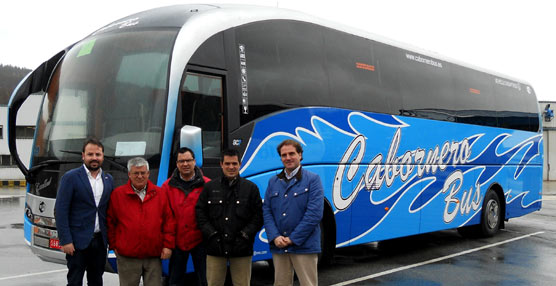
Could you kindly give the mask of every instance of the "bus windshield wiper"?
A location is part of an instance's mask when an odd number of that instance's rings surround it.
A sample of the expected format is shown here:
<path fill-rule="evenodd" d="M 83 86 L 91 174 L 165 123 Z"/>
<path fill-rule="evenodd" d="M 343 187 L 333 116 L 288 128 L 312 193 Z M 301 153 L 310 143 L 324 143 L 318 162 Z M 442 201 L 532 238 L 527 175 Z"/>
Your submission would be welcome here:
<path fill-rule="evenodd" d="M 119 157 L 111 156 L 104 155 L 104 157 L 105 161 L 109 163 L 117 169 L 121 171 L 126 172 L 128 171 L 126 166 L 116 161 Z M 81 155 L 83 153 L 79 151 L 65 150 L 59 150 L 60 152 L 65 153 Z"/>
<path fill-rule="evenodd" d="M 35 165 L 29 169 L 28 176 L 26 176 L 26 180 L 30 183 L 34 183 L 35 181 L 35 173 L 36 173 L 40 170 L 48 166 L 66 164 L 76 163 L 80 163 L 82 161 L 76 161 L 60 160 L 54 159 L 52 160 L 46 160 L 39 163 Z"/>
<path fill-rule="evenodd" d="M 29 169 L 29 173 L 32 174 L 45 167 L 53 165 L 67 164 L 74 163 L 79 163 L 82 161 L 77 161 L 59 160 L 56 159 L 52 160 L 46 160 L 41 162 Z"/>

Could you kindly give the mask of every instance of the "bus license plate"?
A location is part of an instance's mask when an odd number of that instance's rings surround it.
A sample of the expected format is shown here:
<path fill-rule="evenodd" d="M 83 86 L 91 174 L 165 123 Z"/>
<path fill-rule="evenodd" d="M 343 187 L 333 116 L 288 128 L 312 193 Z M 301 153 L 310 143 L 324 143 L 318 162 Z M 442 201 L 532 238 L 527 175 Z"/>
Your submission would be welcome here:
<path fill-rule="evenodd" d="M 59 239 L 50 239 L 49 242 L 49 247 L 53 249 L 61 249 L 61 246 L 59 244 Z"/>

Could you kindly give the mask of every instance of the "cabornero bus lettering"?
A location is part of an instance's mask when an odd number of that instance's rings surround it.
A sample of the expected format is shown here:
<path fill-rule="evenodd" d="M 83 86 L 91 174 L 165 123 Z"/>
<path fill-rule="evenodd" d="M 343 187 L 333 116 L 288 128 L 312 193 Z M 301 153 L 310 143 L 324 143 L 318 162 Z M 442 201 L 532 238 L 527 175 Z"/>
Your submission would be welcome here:
<path fill-rule="evenodd" d="M 401 128 L 398 128 L 390 145 L 385 161 L 383 154 L 377 154 L 367 166 L 363 176 L 359 180 L 359 182 L 347 198 L 343 198 L 341 189 L 344 178 L 351 182 L 355 179 L 355 175 L 362 164 L 362 160 L 366 150 L 366 138 L 362 135 L 355 137 L 344 154 L 337 169 L 334 182 L 333 195 L 333 200 L 335 207 L 339 210 L 344 210 L 349 206 L 359 191 L 364 187 L 368 190 L 380 190 L 384 182 L 389 188 L 398 176 L 402 182 L 405 182 L 417 167 L 417 176 L 421 177 L 425 174 L 435 174 L 437 170 L 444 171 L 448 165 L 456 166 L 459 164 L 465 164 L 471 153 L 471 148 L 467 138 L 457 142 L 445 142 L 440 149 L 438 145 L 433 149 L 427 151 L 423 149 L 409 150 L 398 156 L 398 150 L 401 138 Z M 351 160 L 355 153 L 355 159 Z"/>

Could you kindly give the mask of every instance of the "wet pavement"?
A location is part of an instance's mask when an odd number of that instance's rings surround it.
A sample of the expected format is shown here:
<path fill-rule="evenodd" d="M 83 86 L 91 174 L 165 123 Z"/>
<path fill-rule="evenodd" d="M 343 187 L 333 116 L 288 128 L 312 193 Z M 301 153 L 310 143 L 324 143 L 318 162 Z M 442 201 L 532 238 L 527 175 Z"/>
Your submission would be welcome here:
<path fill-rule="evenodd" d="M 543 193 L 543 207 L 541 211 L 511 220 L 506 224 L 506 228 L 494 237 L 483 239 L 471 239 L 463 238 L 454 230 L 443 231 L 354 247 L 338 249 L 333 264 L 319 269 L 319 285 L 487 285 L 553 285 L 556 280 L 556 217 L 556 182 L 545 182 Z M 25 189 L 0 189 L 0 262 L 0 285 L 65 285 L 66 269 L 64 265 L 42 261 L 32 253 L 24 241 L 22 228 Z M 252 285 L 272 285 L 273 276 L 272 268 L 265 262 L 254 264 Z M 117 274 L 106 273 L 104 277 L 105 285 L 118 285 Z"/>
<path fill-rule="evenodd" d="M 19 286 L 43 286 L 66 285 L 66 277 L 67 269 L 65 265 L 43 261 L 31 252 L 24 239 L 23 232 L 23 222 L 26 188 L 0 188 L 0 285 Z M 106 286 L 118 285 L 118 280 L 117 275 L 109 273 L 104 274 L 104 282 Z"/>
<path fill-rule="evenodd" d="M 443 231 L 352 247 L 337 249 L 333 265 L 319 268 L 319 285 L 388 285 L 405 286 L 424 285 L 428 286 L 445 285 L 455 286 L 480 285 L 554 285 L 556 278 L 556 226 L 556 182 L 545 182 L 543 186 L 543 210 L 518 218 L 512 219 L 506 223 L 506 228 L 492 238 L 474 239 L 463 238 L 454 230 Z M 253 285 L 272 285 L 272 270 L 267 267 L 262 266 L 253 270 Z"/>

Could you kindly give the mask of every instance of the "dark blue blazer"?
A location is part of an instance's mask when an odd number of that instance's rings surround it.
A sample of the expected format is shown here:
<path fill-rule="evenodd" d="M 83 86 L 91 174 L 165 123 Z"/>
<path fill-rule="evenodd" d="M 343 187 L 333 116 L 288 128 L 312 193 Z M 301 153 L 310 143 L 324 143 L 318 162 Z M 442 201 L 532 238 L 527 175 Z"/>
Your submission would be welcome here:
<path fill-rule="evenodd" d="M 106 213 L 110 196 L 113 189 L 113 179 L 111 175 L 104 172 L 100 173 L 104 186 L 103 194 L 97 208 L 92 189 L 86 172 L 83 165 L 81 167 L 73 169 L 63 175 L 60 182 L 55 205 L 55 216 L 60 245 L 64 245 L 69 243 L 73 243 L 76 249 L 83 249 L 87 248 L 93 237 L 96 215 L 98 211 L 100 228 L 105 246 L 107 245 Z"/>

